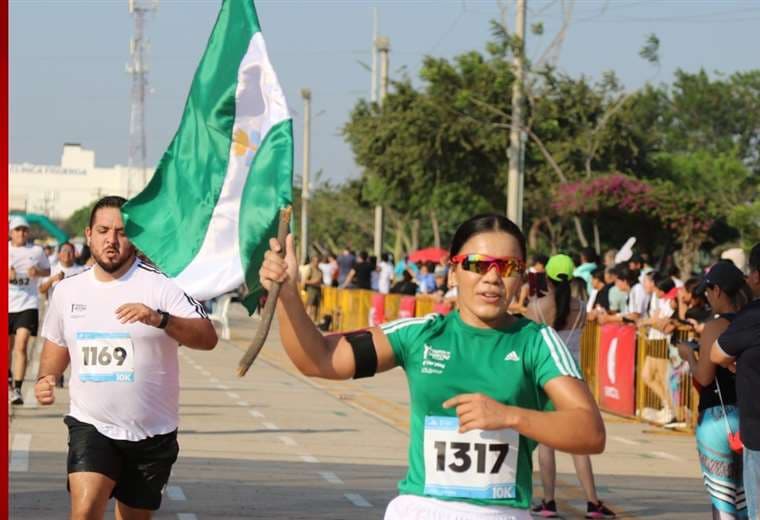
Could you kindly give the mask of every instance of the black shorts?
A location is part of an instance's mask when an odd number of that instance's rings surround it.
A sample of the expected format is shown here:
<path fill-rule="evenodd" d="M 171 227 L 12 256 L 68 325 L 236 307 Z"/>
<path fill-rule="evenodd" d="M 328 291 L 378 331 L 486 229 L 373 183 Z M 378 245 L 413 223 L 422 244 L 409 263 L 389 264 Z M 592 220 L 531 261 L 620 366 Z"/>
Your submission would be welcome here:
<path fill-rule="evenodd" d="M 8 314 L 9 335 L 15 335 L 18 328 L 25 328 L 29 330 L 32 336 L 37 336 L 39 321 L 39 313 L 38 309 L 27 309 L 22 311 Z"/>
<path fill-rule="evenodd" d="M 139 441 L 114 440 L 103 435 L 92 425 L 81 422 L 70 416 L 65 416 L 64 423 L 68 426 L 69 432 L 67 467 L 68 474 L 79 472 L 93 472 L 105 475 L 116 482 L 111 496 L 129 507 L 154 511 L 160 508 L 163 491 L 169 479 L 172 466 L 178 455 L 177 431 L 152 437 Z"/>

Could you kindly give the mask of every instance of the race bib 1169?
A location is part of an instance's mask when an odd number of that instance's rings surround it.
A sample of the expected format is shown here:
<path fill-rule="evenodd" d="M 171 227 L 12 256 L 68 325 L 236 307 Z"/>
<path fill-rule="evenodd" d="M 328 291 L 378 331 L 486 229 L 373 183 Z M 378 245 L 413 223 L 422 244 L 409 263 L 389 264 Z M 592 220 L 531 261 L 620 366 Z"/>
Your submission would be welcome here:
<path fill-rule="evenodd" d="M 425 483 L 425 495 L 438 496 L 488 499 L 504 499 L 515 498 L 516 473 L 519 444 L 519 434 L 514 430 L 509 429 L 495 430 L 474 430 L 463 433 L 458 433 L 459 423 L 458 418 L 454 417 L 427 416 L 425 420 L 424 441 Z"/>
<path fill-rule="evenodd" d="M 134 350 L 132 341 L 128 333 L 77 332 L 76 343 L 80 358 L 79 373 L 80 382 L 134 382 Z"/>

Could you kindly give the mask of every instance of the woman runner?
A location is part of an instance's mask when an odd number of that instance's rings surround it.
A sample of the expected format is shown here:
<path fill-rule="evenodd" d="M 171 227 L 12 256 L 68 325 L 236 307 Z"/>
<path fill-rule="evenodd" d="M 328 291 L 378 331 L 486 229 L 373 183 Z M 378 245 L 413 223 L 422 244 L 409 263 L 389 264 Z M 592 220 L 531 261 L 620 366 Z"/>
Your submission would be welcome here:
<path fill-rule="evenodd" d="M 600 413 L 566 347 L 552 328 L 509 315 L 506 310 L 522 283 L 525 266 L 525 239 L 518 227 L 501 215 L 481 215 L 464 222 L 455 234 L 450 251 L 452 268 L 451 281 L 458 287 L 457 310 L 449 314 L 404 319 L 353 333 L 322 336 L 306 314 L 297 290 L 297 267 L 292 236 L 287 237 L 285 259 L 279 258 L 280 245 L 273 239 L 259 274 L 263 285 L 269 290 L 274 280 L 283 283 L 277 307 L 282 342 L 294 365 L 306 375 L 331 379 L 364 378 L 400 366 L 406 371 L 411 399 L 409 469 L 399 486 L 400 495 L 389 503 L 384 517 L 388 520 L 428 518 L 468 520 L 491 519 L 528 519 L 532 496 L 532 452 L 538 442 L 565 452 L 580 454 L 601 453 L 605 443 L 605 432 Z M 550 400 L 556 410 L 548 411 Z"/>

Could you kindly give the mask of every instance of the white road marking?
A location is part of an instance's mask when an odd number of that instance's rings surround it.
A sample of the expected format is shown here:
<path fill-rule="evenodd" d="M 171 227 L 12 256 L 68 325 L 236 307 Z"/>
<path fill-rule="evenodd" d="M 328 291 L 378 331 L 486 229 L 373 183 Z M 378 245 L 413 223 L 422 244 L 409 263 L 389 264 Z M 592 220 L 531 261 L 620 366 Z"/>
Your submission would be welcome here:
<path fill-rule="evenodd" d="M 342 485 L 344 482 L 333 472 L 325 472 L 321 471 L 319 472 L 318 472 L 322 478 L 330 483 L 338 485 Z"/>
<path fill-rule="evenodd" d="M 270 430 L 275 430 L 279 429 L 275 424 L 267 422 L 264 422 L 263 425 L 266 428 Z"/>
<path fill-rule="evenodd" d="M 238 401 L 236 404 L 243 407 L 247 407 L 250 406 L 250 403 L 246 401 L 240 400 L 242 401 Z"/>
<path fill-rule="evenodd" d="M 249 414 L 257 418 L 263 418 L 264 416 L 262 413 L 256 410 L 249 410 Z"/>
<path fill-rule="evenodd" d="M 206 371 L 208 370 L 202 369 L 201 372 L 201 374 L 208 377 L 209 375 L 210 377 L 210 372 Z"/>
<path fill-rule="evenodd" d="M 366 508 L 372 507 L 371 503 L 370 503 L 363 497 L 359 494 L 353 493 L 347 493 L 343 495 L 347 498 L 351 503 L 357 507 L 361 507 Z"/>
<path fill-rule="evenodd" d="M 300 457 L 304 462 L 311 463 L 319 463 L 319 461 L 316 457 L 309 455 L 301 455 Z"/>
<path fill-rule="evenodd" d="M 232 399 L 240 399 L 240 395 L 236 393 L 232 392 L 226 392 L 226 395 Z"/>
<path fill-rule="evenodd" d="M 218 379 L 214 377 L 215 378 L 210 378 L 209 381 L 210 383 L 214 383 L 214 384 L 219 382 L 219 379 Z"/>
<path fill-rule="evenodd" d="M 297 443 L 291 438 L 287 436 L 279 436 L 278 438 L 285 444 L 289 446 L 297 446 Z"/>
<path fill-rule="evenodd" d="M 177 519 L 180 520 L 198 520 L 197 516 L 195 514 L 191 513 L 178 513 L 177 515 Z"/>
<path fill-rule="evenodd" d="M 32 438 L 31 434 L 20 433 L 13 436 L 10 457 L 10 472 L 25 472 L 29 471 L 29 452 Z"/>
<path fill-rule="evenodd" d="M 682 459 L 680 458 L 665 452 L 659 451 L 654 451 L 650 453 L 656 456 L 656 457 L 663 458 L 668 460 L 677 461 L 681 461 Z"/>
<path fill-rule="evenodd" d="M 229 386 L 222 384 L 220 384 L 216 387 L 222 390 L 229 390 L 230 388 Z"/>
<path fill-rule="evenodd" d="M 179 501 L 186 501 L 186 497 L 181 487 L 177 486 L 167 486 L 166 491 L 167 496 L 172 500 Z"/>
<path fill-rule="evenodd" d="M 614 440 L 621 443 L 629 445 L 636 446 L 642 444 L 638 441 L 631 440 L 623 437 L 617 436 L 610 436 L 610 439 Z"/>

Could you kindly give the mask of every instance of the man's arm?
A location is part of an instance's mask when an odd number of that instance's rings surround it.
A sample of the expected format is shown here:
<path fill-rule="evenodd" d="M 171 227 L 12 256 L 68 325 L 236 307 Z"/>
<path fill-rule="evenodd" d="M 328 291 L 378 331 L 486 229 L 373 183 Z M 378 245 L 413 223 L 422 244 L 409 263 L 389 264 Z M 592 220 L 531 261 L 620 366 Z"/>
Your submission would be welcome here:
<path fill-rule="evenodd" d="M 46 339 L 42 351 L 37 379 L 35 386 L 35 395 L 39 403 L 43 405 L 51 405 L 54 401 L 54 390 L 56 382 L 63 373 L 70 362 L 69 352 L 67 348 Z"/>
<path fill-rule="evenodd" d="M 212 350 L 218 342 L 218 338 L 212 323 L 207 318 L 184 318 L 170 315 L 164 331 L 171 337 L 186 347 L 201 350 Z M 117 319 L 123 324 L 139 322 L 154 327 L 159 327 L 163 318 L 163 314 L 140 303 L 129 303 L 120 306 L 116 310 Z"/>

